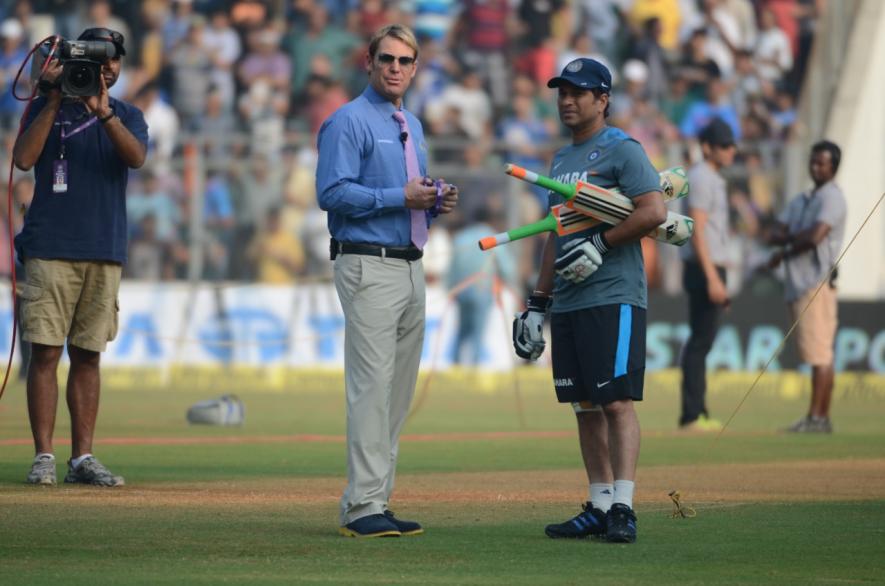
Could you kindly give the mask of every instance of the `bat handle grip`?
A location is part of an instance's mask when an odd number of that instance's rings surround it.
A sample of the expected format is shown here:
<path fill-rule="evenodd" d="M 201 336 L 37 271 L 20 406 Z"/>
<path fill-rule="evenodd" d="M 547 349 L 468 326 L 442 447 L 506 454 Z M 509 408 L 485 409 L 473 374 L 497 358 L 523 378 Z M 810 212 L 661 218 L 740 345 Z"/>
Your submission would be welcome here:
<path fill-rule="evenodd" d="M 499 245 L 511 241 L 506 232 L 482 238 L 478 243 L 480 249 L 484 251 L 489 250 Z"/>

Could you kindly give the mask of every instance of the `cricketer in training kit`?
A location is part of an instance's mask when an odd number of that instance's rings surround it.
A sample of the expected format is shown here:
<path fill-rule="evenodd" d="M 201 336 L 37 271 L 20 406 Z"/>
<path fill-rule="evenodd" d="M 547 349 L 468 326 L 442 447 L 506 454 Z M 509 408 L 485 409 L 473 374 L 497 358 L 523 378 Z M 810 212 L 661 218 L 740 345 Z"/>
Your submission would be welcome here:
<path fill-rule="evenodd" d="M 513 329 L 514 346 L 519 357 L 536 360 L 546 348 L 542 330 L 545 313 L 551 308 L 553 381 L 559 402 L 572 404 L 577 418 L 581 449 L 590 487 L 590 499 L 579 514 L 564 523 L 547 525 L 545 533 L 552 538 L 604 537 L 611 542 L 634 542 L 636 538 L 636 517 L 632 507 L 635 471 L 639 453 L 640 429 L 633 402 L 643 399 L 647 289 L 639 240 L 667 218 L 657 172 L 638 143 L 620 130 L 605 125 L 612 77 L 608 69 L 594 59 L 578 58 L 568 64 L 559 76 L 550 80 L 547 87 L 558 88 L 558 108 L 561 121 L 571 131 L 572 144 L 555 153 L 551 176 L 564 183 L 589 182 L 605 188 L 615 188 L 631 199 L 635 207 L 626 219 L 615 226 L 604 224 L 583 233 L 559 237 L 550 233 L 545 244 L 537 286 L 527 302 L 527 310 L 516 318 Z M 549 206 L 561 204 L 561 196 L 550 193 Z"/>

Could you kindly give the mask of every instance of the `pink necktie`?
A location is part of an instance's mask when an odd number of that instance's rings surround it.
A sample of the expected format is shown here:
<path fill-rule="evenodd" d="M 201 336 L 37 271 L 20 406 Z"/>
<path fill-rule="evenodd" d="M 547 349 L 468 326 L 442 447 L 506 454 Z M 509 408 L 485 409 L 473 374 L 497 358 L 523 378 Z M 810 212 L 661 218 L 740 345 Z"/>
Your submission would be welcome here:
<path fill-rule="evenodd" d="M 405 138 L 404 147 L 407 171 L 407 177 L 409 181 L 415 178 L 421 177 L 420 169 L 416 150 L 408 125 L 405 115 L 401 111 L 397 111 L 392 115 L 400 125 L 401 132 L 405 134 Z M 423 249 L 428 237 L 426 214 L 424 210 L 418 210 L 410 209 L 411 219 L 411 241 L 418 249 Z"/>

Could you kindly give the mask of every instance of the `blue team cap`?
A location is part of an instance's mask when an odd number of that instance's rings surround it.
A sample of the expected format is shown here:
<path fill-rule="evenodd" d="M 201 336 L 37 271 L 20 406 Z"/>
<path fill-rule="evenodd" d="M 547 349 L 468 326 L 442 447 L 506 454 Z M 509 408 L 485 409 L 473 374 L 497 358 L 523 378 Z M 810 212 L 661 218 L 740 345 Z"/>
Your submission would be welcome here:
<path fill-rule="evenodd" d="M 549 88 L 555 88 L 560 86 L 564 83 L 568 83 L 582 89 L 600 89 L 606 92 L 610 92 L 612 84 L 612 78 L 609 69 L 598 61 L 588 58 L 578 58 L 568 63 L 559 76 L 553 78 L 546 83 Z"/>

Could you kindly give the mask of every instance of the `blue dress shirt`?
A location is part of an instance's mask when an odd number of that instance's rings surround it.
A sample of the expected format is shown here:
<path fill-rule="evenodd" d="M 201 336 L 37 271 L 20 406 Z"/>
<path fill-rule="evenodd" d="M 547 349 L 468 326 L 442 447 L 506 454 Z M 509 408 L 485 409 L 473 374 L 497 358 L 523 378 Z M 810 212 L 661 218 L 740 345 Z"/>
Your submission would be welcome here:
<path fill-rule="evenodd" d="M 328 212 L 328 225 L 331 235 L 339 241 L 394 246 L 408 246 L 410 242 L 410 210 L 405 207 L 406 161 L 399 125 L 393 117 L 397 107 L 368 86 L 361 95 L 339 109 L 323 123 L 318 135 L 318 164 L 316 176 L 316 189 L 319 206 Z M 417 118 L 403 109 L 416 148 L 422 175 L 426 175 L 426 146 L 421 125 Z"/>

